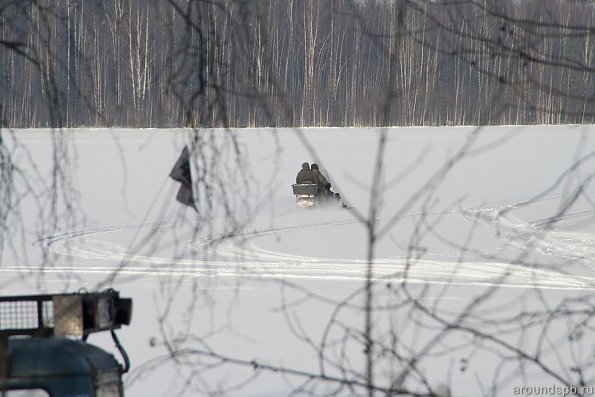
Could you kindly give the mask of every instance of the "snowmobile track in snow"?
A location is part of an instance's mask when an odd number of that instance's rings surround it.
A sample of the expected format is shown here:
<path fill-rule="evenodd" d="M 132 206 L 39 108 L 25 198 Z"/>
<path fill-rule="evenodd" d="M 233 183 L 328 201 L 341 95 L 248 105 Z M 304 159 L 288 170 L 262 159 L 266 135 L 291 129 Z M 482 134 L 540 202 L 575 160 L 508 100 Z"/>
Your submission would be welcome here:
<path fill-rule="evenodd" d="M 211 247 L 211 253 L 206 257 L 186 257 L 174 258 L 163 256 L 135 254 L 117 242 L 98 239 L 97 235 L 151 228 L 157 229 L 184 224 L 192 224 L 202 220 L 179 220 L 118 226 L 74 231 L 41 239 L 35 242 L 47 245 L 52 252 L 72 257 L 110 262 L 116 266 L 77 265 L 48 267 L 42 270 L 47 273 L 71 272 L 85 274 L 110 275 L 117 271 L 119 276 L 188 277 L 236 277 L 280 279 L 306 279 L 356 281 L 365 280 L 367 263 L 363 260 L 311 257 L 266 250 L 256 246 L 253 241 L 263 235 L 310 228 L 339 226 L 359 223 L 355 220 L 343 220 L 246 231 L 237 237 L 243 240 L 241 245 L 237 239 L 226 239 L 219 235 L 209 235 L 187 242 L 194 248 Z M 539 269 L 521 265 L 488 261 L 472 262 L 399 258 L 377 258 L 374 262 L 374 277 L 376 281 L 440 284 L 519 287 L 525 288 L 595 290 L 595 278 L 565 274 L 551 270 Z M 504 217 L 501 209 L 513 209 L 525 204 L 520 202 L 496 206 L 492 205 L 465 210 L 448 212 L 457 213 L 469 220 L 477 220 L 500 232 L 508 242 L 526 248 L 537 249 L 547 254 L 569 259 L 588 261 L 595 256 L 595 236 L 553 229 L 545 233 L 536 233 L 536 223 L 531 224 L 522 222 L 508 211 Z M 1 271 L 10 271 L 11 267 L 7 266 Z M 413 216 L 421 214 L 408 214 L 401 217 Z M 559 219 L 571 219 L 571 215 Z"/>

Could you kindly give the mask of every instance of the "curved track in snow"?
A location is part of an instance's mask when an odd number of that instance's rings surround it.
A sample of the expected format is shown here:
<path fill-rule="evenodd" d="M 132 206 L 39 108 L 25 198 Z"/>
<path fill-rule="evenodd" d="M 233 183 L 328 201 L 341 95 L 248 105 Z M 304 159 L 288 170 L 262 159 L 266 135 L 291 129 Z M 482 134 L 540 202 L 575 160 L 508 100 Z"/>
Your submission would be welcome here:
<path fill-rule="evenodd" d="M 365 279 L 366 262 L 361 260 L 311 257 L 267 250 L 257 246 L 258 237 L 269 234 L 318 227 L 336 227 L 356 223 L 352 220 L 296 225 L 248 232 L 242 235 L 243 243 L 232 239 L 216 244 L 207 258 L 188 255 L 174 258 L 158 254 L 133 254 L 121 242 L 100 238 L 111 233 L 148 228 L 160 229 L 195 222 L 181 220 L 74 231 L 57 236 L 51 236 L 38 241 L 47 245 L 52 252 L 77 258 L 94 260 L 97 265 L 66 266 L 47 267 L 44 272 L 74 272 L 80 274 L 91 274 L 108 275 L 117 270 L 120 277 L 127 275 L 162 277 L 170 276 L 195 277 L 252 277 L 259 278 L 337 280 L 360 281 Z M 406 258 L 377 258 L 374 267 L 375 279 L 379 281 L 439 284 L 497 286 L 527 288 L 595 290 L 595 278 L 565 274 L 553 270 L 539 269 L 515 264 L 486 261 L 467 262 L 423 259 L 410 260 Z M 538 225 L 524 222 L 514 216 L 513 210 L 523 203 L 511 203 L 497 206 L 490 206 L 460 211 L 459 214 L 470 221 L 477 220 L 491 228 L 506 242 L 524 249 L 538 250 L 545 254 L 580 261 L 593 269 L 590 258 L 595 258 L 595 235 L 552 229 L 544 231 Z M 193 249 L 208 246 L 216 236 L 204 236 L 199 240 L 185 242 Z M 11 267 L 6 265 L 1 271 L 10 271 Z"/>
<path fill-rule="evenodd" d="M 595 234 L 561 229 L 559 225 L 577 222 L 589 218 L 595 221 L 595 210 L 583 211 L 555 216 L 530 222 L 524 221 L 514 214 L 516 210 L 541 205 L 550 198 L 538 201 L 512 203 L 495 206 L 491 205 L 462 211 L 462 215 L 470 221 L 475 220 L 487 226 L 495 231 L 497 236 L 507 244 L 516 247 L 521 250 L 531 250 L 541 254 L 575 262 L 579 262 L 588 268 L 595 271 Z"/>

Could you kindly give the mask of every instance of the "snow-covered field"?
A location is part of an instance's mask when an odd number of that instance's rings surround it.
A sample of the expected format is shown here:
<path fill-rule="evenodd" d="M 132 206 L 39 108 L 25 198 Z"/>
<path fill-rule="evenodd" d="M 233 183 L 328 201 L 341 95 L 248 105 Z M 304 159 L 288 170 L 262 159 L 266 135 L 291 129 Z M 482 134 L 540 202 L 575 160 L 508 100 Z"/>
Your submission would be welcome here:
<path fill-rule="evenodd" d="M 42 224 L 31 194 L 22 201 L 24 230 L 14 234 L 13 249 L 5 242 L 0 265 L 1 294 L 104 289 L 111 286 L 134 299 L 135 310 L 132 325 L 118 332 L 132 360 L 132 371 L 127 377 L 127 396 L 197 395 L 196 390 L 217 390 L 239 384 L 230 396 L 279 396 L 299 387 L 307 378 L 232 364 L 205 368 L 192 349 L 209 350 L 227 357 L 302 371 L 339 373 L 330 363 L 364 372 L 363 346 L 344 335 L 345 328 L 363 329 L 365 317 L 361 309 L 369 248 L 365 225 L 356 216 L 369 216 L 371 187 L 381 130 L 364 129 L 242 130 L 235 132 L 243 154 L 242 173 L 235 168 L 228 150 L 217 155 L 223 164 L 218 175 L 232 186 L 226 194 L 242 226 L 229 240 L 219 238 L 236 226 L 218 212 L 197 214 L 174 201 L 178 183 L 168 178 L 169 171 L 192 134 L 183 130 L 118 130 L 87 129 L 68 131 L 77 206 L 69 210 L 77 222 L 55 228 Z M 375 322 L 379 340 L 392 337 L 404 356 L 419 354 L 418 368 L 434 387 L 447 384 L 454 396 L 513 395 L 514 387 L 563 384 L 538 366 L 518 366 L 509 349 L 464 332 L 445 332 L 439 323 L 399 304 L 413 300 L 431 313 L 492 335 L 543 360 L 546 368 L 574 377 L 567 368 L 593 363 L 592 328 L 581 327 L 583 338 L 569 338 L 578 326 L 553 314 L 545 330 L 522 317 L 528 313 L 558 313 L 556 308 L 582 306 L 591 311 L 595 286 L 595 188 L 591 180 L 595 167 L 595 126 L 589 126 L 482 128 L 395 128 L 387 130 L 378 211 L 373 217 L 380 237 L 374 246 Z M 334 188 L 352 208 L 348 210 L 333 206 L 309 211 L 297 207 L 290 186 L 303 161 L 318 162 L 329 174 Z M 49 131 L 15 130 L 14 161 L 30 174 L 32 161 L 38 166 L 39 186 L 51 177 L 52 149 Z M 402 372 L 401 363 L 379 357 L 376 380 L 385 384 Z M 90 341 L 115 351 L 107 337 L 93 335 Z M 414 388 L 421 381 L 411 374 L 404 384 Z M 593 366 L 584 378 L 591 387 L 594 381 Z M 257 371 L 260 376 L 245 385 L 241 384 Z M 48 262 L 43 266 L 42 252 L 50 253 Z M 313 154 L 301 137 L 316 149 Z M 168 357 L 168 348 L 180 355 Z"/>

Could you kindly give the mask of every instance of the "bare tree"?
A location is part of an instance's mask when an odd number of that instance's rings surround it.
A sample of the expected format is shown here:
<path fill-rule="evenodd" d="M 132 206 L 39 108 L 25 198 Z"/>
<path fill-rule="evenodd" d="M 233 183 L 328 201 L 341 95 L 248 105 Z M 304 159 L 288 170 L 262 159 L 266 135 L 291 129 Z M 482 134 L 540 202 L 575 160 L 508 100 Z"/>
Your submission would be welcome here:
<path fill-rule="evenodd" d="M 374 169 L 370 179 L 368 208 L 350 210 L 366 231 L 367 256 L 365 283 L 342 301 L 329 303 L 329 298 L 281 280 L 287 299 L 280 308 L 296 338 L 318 357 L 318 367 L 309 371 L 227 355 L 208 348 L 208 341 L 195 334 L 189 343 L 178 343 L 164 335 L 161 343 L 170 349 L 164 360 L 175 359 L 193 367 L 192 376 L 207 376 L 213 369 L 230 366 L 243 367 L 252 374 L 248 381 L 266 372 L 302 380 L 289 395 L 445 396 L 455 395 L 450 384 L 455 371 L 464 373 L 483 360 L 493 360 L 487 371 L 492 376 L 477 380 L 477 387 L 484 396 L 537 393 L 530 385 L 510 382 L 527 382 L 536 372 L 542 380 L 567 393 L 589 395 L 593 382 L 594 356 L 578 354 L 592 348 L 587 336 L 593 332 L 593 294 L 589 288 L 583 293 L 550 301 L 538 287 L 512 294 L 501 286 L 519 272 L 543 269 L 548 266 L 533 255 L 533 250 L 580 199 L 588 199 L 585 193 L 595 174 L 584 169 L 595 153 L 581 153 L 563 174 L 556 176 L 550 188 L 521 203 L 516 203 L 517 208 L 536 204 L 550 193 L 568 186 L 556 210 L 527 237 L 530 242 L 510 258 L 476 252 L 470 243 L 479 224 L 504 222 L 512 209 L 504 206 L 493 214 L 477 209 L 460 211 L 471 220 L 467 240 L 457 241 L 439 231 L 441 217 L 429 217 L 440 188 L 455 167 L 468 157 L 491 149 L 478 144 L 483 131 L 481 126 L 470 133 L 466 141 L 393 213 L 380 222 L 388 192 L 398 175 L 390 175 L 385 166 L 388 129 L 380 129 Z M 455 103 L 460 104 L 467 91 L 468 76 L 450 68 L 457 62 L 465 64 L 486 90 L 473 96 L 481 103 L 475 120 L 482 125 L 501 120 L 525 121 L 525 110 L 537 112 L 546 120 L 561 109 L 546 106 L 557 97 L 580 102 L 580 115 L 587 116 L 585 105 L 592 100 L 587 96 L 575 94 L 568 79 L 570 71 L 591 75 L 590 64 L 555 51 L 546 44 L 547 38 L 562 31 L 570 39 L 587 40 L 593 27 L 514 15 L 514 4 L 471 1 L 457 2 L 397 1 L 383 4 L 390 12 L 391 20 L 388 31 L 382 31 L 365 19 L 363 3 L 354 4 L 349 15 L 356 20 L 355 53 L 363 36 L 387 53 L 388 77 L 379 113 L 383 125 L 390 124 L 395 107 L 407 106 L 415 116 L 419 108 L 408 95 L 412 86 L 431 96 L 431 83 L 408 85 L 413 78 L 405 61 L 418 53 L 409 51 L 406 41 L 411 39 L 429 52 L 429 70 L 446 78 L 455 77 L 457 84 L 452 94 Z M 466 270 L 465 257 L 470 254 L 482 258 L 486 264 L 503 261 L 507 264 L 494 273 L 494 283 L 481 289 L 454 310 L 439 301 L 458 284 L 456 280 Z M 414 207 L 421 208 L 409 238 L 403 263 L 390 276 L 379 276 L 376 249 L 379 241 L 400 225 Z M 451 282 L 438 286 L 416 280 L 416 270 L 426 259 L 422 244 L 428 235 L 436 237 L 459 253 L 459 261 L 446 271 Z M 313 340 L 292 313 L 292 302 L 311 300 L 335 306 L 321 335 Z M 457 105 L 439 119 L 458 124 L 467 119 L 466 109 Z M 314 30 L 309 30 L 304 43 L 307 57 L 312 57 Z M 445 364 L 445 376 L 435 377 L 429 370 L 436 361 Z M 343 321 L 346 312 L 359 313 L 362 320 L 359 325 Z M 351 73 L 351 100 L 357 98 L 358 76 Z M 298 128 L 297 132 L 314 158 L 319 157 Z M 577 114 L 576 107 L 569 105 L 562 113 L 569 116 Z M 513 311 L 498 311 L 500 304 L 517 306 Z M 228 390 L 216 389 L 213 393 L 234 392 L 242 383 Z M 271 84 L 279 88 L 284 86 L 271 74 Z M 314 75 L 307 59 L 304 74 Z M 545 68 L 550 80 L 536 74 Z M 283 109 L 291 113 L 291 105 L 282 101 Z M 554 74 L 562 79 L 552 83 Z M 542 100 L 549 93 L 549 102 Z"/>
<path fill-rule="evenodd" d="M 237 214 L 236 208 L 250 209 L 250 203 L 234 201 L 234 189 L 249 189 L 249 174 L 235 172 L 243 166 L 243 149 L 230 129 L 220 134 L 197 130 L 204 126 L 231 126 L 233 117 L 250 119 L 252 124 L 272 120 L 279 110 L 292 125 L 318 120 L 317 106 L 329 103 L 316 97 L 315 82 L 326 73 L 333 87 L 344 86 L 344 102 L 352 112 L 370 83 L 376 109 L 374 125 L 426 123 L 425 111 L 441 101 L 456 104 L 442 109 L 429 119 L 436 124 L 473 122 L 482 125 L 503 122 L 589 120 L 593 113 L 591 44 L 592 24 L 588 15 L 585 21 L 569 18 L 590 5 L 579 4 L 564 13 L 551 12 L 536 16 L 517 4 L 470 0 L 453 2 L 412 0 L 348 4 L 343 16 L 353 21 L 350 32 L 333 27 L 327 37 L 318 22 L 321 2 L 304 3 L 303 75 L 306 89 L 301 101 L 303 116 L 298 119 L 289 89 L 300 85 L 288 79 L 295 71 L 287 58 L 271 54 L 269 45 L 282 46 L 282 35 L 269 35 L 261 15 L 243 1 L 167 1 L 168 21 L 175 21 L 169 33 L 167 87 L 173 99 L 166 105 L 182 114 L 181 124 L 195 128 L 189 143 L 195 166 L 195 189 L 205 212 L 220 212 L 231 222 L 212 244 L 237 236 L 249 220 Z M 159 320 L 163 331 L 160 342 L 167 350 L 166 356 L 139 369 L 151 370 L 164 361 L 190 367 L 190 378 L 224 366 L 245 367 L 250 380 L 265 372 L 302 379 L 292 395 L 364 395 L 443 396 L 452 394 L 448 382 L 454 371 L 467 372 L 476 360 L 499 359 L 490 370 L 491 379 L 477 381 L 483 395 L 503 395 L 511 389 L 510 380 L 535 374 L 563 389 L 580 388 L 576 395 L 587 395 L 593 383 L 594 356 L 579 354 L 589 349 L 593 328 L 593 295 L 590 291 L 551 302 L 537 288 L 507 297 L 500 285 L 518 273 L 545 267 L 532 253 L 578 200 L 589 200 L 585 192 L 594 175 L 584 167 L 595 155 L 578 151 L 575 162 L 552 181 L 551 188 L 516 206 L 530 206 L 553 191 L 566 190 L 555 211 L 526 238 L 531 242 L 511 258 L 474 252 L 470 242 L 479 223 L 503 224 L 512 208 L 503 207 L 494 213 L 477 209 L 460 211 L 471 220 L 467 241 L 456 241 L 439 230 L 440 217 L 429 217 L 441 185 L 462 160 L 490 149 L 478 144 L 483 128 L 477 127 L 451 156 L 384 222 L 380 222 L 389 190 L 400 177 L 385 168 L 388 129 L 380 129 L 367 209 L 350 211 L 365 230 L 367 251 L 365 282 L 339 303 L 281 280 L 284 294 L 334 306 L 322 335 L 313 340 L 300 326 L 285 301 L 280 310 L 298 339 L 318 356 L 318 367 L 309 371 L 227 355 L 208 348 L 205 338 L 186 329 L 171 333 L 166 320 L 175 298 L 175 287 Z M 59 130 L 53 131 L 53 173 L 49 183 L 35 170 L 25 178 L 10 156 L 20 142 L 10 130 L 3 129 L 0 136 L 1 194 L 4 204 L 0 209 L 0 249 L 11 249 L 9 235 L 19 232 L 19 200 L 29 193 L 36 197 L 41 222 L 40 237 L 53 233 L 58 223 L 72 231 L 76 224 L 76 185 L 71 173 L 69 137 Z M 63 127 L 65 118 L 60 73 L 70 74 L 74 65 L 54 52 L 58 10 L 32 2 L 15 5 L 11 29 L 18 33 L 18 22 L 25 19 L 33 34 L 24 41 L 4 37 L 0 44 L 38 73 L 52 128 Z M 129 7 L 128 23 L 141 29 L 130 30 L 127 48 L 114 32 L 109 38 L 127 51 L 133 99 L 140 108 L 150 85 L 150 67 L 158 58 L 149 57 L 149 16 Z M 488 263 L 506 262 L 494 275 L 495 283 L 478 291 L 454 311 L 439 302 L 466 270 L 465 258 L 470 252 Z M 446 271 L 453 282 L 438 286 L 416 281 L 416 269 L 425 259 L 422 241 L 430 234 L 460 253 L 459 262 Z M 398 227 L 414 207 L 419 207 L 402 262 L 391 275 L 378 275 L 378 242 Z M 367 58 L 363 80 L 354 63 L 348 67 L 340 49 L 332 47 L 333 71 L 315 65 L 317 51 L 323 53 L 320 38 L 335 44 L 349 40 L 353 40 L 353 58 L 360 58 L 365 42 L 385 59 L 377 64 Z M 423 58 L 429 76 L 417 85 L 411 62 Z M 437 378 L 427 371 L 433 362 L 442 360 L 450 374 Z M 117 2 L 107 28 L 116 30 L 117 21 L 127 21 Z M 91 109 L 98 113 L 104 86 L 96 82 Z M 374 25 L 368 7 L 389 16 L 388 23 Z M 345 124 L 364 124 L 368 119 L 362 115 L 344 113 Z M 225 44 L 233 41 L 250 62 L 239 61 Z M 502 298 L 507 305 L 522 302 L 514 313 L 497 311 Z M 262 114 L 261 120 L 232 109 L 230 103 L 248 107 L 248 114 Z M 343 322 L 344 313 L 355 313 L 361 320 L 359 324 Z M 300 8 L 290 0 L 287 21 L 298 22 L 293 13 Z M 292 23 L 286 35 L 289 43 L 300 40 Z M 318 155 L 298 128 L 296 132 L 315 159 Z M 117 69 L 115 85 L 123 92 L 123 70 Z M 569 6 L 564 3 L 546 3 L 554 11 Z M 563 45 L 549 43 L 560 34 L 567 42 Z M 463 105 L 465 96 L 470 96 L 479 106 Z M 375 70 L 380 67 L 388 73 L 385 82 Z M 198 224 L 194 232 L 196 236 L 205 224 Z M 513 244 L 515 229 L 512 236 L 504 244 Z M 96 23 L 96 32 L 106 28 Z M 291 44 L 288 54 L 297 53 Z M 405 115 L 394 119 L 395 111 Z M 268 15 L 278 16 L 268 7 Z"/>

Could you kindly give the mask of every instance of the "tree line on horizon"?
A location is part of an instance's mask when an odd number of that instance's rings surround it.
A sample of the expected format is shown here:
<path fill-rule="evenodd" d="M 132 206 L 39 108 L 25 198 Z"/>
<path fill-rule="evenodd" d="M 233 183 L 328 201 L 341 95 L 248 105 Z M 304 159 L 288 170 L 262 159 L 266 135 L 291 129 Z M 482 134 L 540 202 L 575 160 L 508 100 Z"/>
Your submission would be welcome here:
<path fill-rule="evenodd" d="M 595 2 L 548 0 L 468 0 L 456 2 L 420 0 L 383 1 L 323 0 L 214 1 L 150 0 L 68 0 L 57 2 L 17 1 L 0 8 L 0 118 L 3 127 L 70 127 L 93 126 L 157 127 L 252 127 L 471 125 L 593 123 L 595 110 L 594 54 Z"/>

